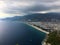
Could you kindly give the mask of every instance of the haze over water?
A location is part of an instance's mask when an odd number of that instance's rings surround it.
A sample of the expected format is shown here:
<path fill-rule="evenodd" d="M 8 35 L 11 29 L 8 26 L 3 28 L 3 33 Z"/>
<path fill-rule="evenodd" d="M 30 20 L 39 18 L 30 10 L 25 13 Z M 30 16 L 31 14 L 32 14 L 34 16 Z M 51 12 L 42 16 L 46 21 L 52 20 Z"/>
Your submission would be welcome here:
<path fill-rule="evenodd" d="M 24 23 L 16 22 L 6 22 L 2 21 L 1 23 L 0 21 L 0 45 L 16 45 L 18 43 L 20 45 L 41 45 L 42 40 L 44 39 L 46 34 L 39 31 L 34 28 L 29 26 Z"/>

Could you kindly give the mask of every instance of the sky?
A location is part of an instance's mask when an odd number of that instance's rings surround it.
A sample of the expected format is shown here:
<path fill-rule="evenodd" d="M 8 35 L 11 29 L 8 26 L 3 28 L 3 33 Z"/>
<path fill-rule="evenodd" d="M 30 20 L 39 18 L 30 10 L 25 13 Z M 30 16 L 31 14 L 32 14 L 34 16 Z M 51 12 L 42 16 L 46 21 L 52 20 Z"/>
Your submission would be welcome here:
<path fill-rule="evenodd" d="M 43 13 L 56 12 L 60 13 L 60 0 L 0 0 L 0 18 L 3 18 L 17 16 L 23 16 L 27 14 L 34 13 Z"/>

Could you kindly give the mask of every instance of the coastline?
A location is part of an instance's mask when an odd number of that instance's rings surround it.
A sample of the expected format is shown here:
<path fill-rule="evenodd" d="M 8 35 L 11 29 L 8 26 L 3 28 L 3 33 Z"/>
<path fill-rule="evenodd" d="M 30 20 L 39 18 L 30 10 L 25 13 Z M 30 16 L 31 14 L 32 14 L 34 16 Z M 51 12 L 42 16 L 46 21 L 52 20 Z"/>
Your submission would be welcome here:
<path fill-rule="evenodd" d="M 42 29 L 37 27 L 37 26 L 32 25 L 28 23 L 25 23 L 30 26 L 31 26 L 36 29 L 47 34 L 48 34 L 50 33 Z"/>
<path fill-rule="evenodd" d="M 38 27 L 28 23 L 25 23 L 30 26 L 31 26 L 36 29 L 42 32 L 47 34 L 45 38 L 42 42 L 42 45 L 46 45 L 46 40 L 49 33 L 49 32 L 46 31 L 40 28 L 38 28 Z M 52 44 L 47 44 L 50 45 Z"/>

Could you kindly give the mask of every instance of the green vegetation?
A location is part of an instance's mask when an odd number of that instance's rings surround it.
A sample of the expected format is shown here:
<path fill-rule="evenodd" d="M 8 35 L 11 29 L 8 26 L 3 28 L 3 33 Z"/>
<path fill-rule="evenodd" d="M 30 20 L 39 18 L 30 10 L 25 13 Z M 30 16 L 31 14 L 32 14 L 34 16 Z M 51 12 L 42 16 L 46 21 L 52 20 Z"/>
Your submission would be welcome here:
<path fill-rule="evenodd" d="M 60 36 L 58 34 L 57 36 L 57 31 L 53 31 L 55 32 L 51 32 L 48 36 L 48 38 L 46 42 L 46 43 L 50 43 L 52 45 L 60 45 Z"/>

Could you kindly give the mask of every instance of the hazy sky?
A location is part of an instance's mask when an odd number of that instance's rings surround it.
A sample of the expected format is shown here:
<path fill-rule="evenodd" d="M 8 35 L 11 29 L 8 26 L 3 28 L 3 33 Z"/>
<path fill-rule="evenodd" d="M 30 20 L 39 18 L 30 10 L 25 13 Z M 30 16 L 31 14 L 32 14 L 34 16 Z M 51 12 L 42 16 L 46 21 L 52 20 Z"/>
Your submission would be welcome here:
<path fill-rule="evenodd" d="M 15 16 L 19 16 L 20 14 L 20 16 L 30 13 L 41 13 L 54 12 L 60 12 L 60 0 L 0 0 L 0 18 L 10 17 Z"/>

